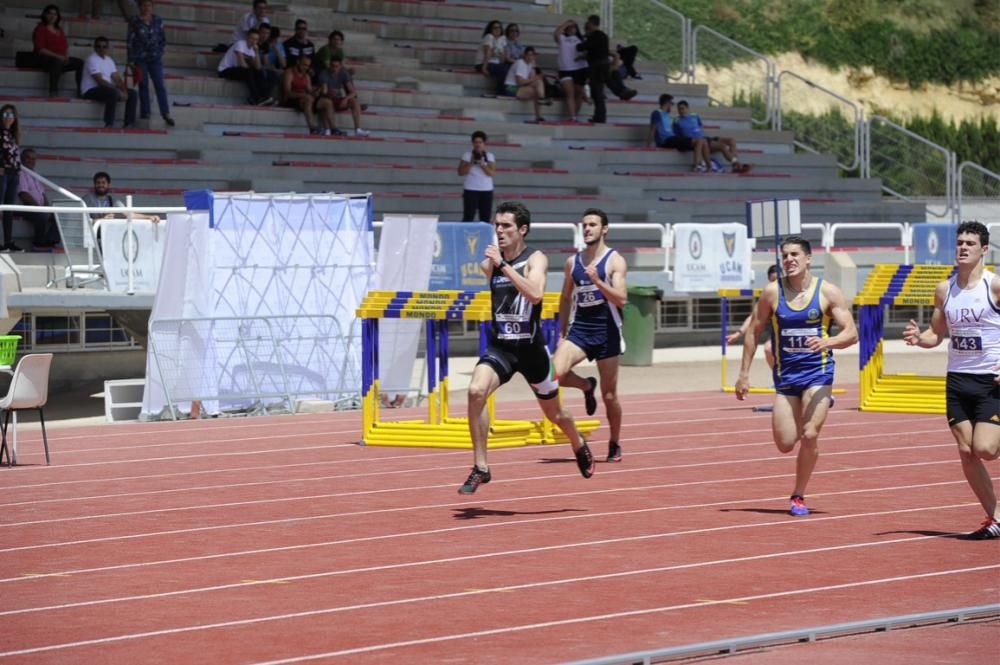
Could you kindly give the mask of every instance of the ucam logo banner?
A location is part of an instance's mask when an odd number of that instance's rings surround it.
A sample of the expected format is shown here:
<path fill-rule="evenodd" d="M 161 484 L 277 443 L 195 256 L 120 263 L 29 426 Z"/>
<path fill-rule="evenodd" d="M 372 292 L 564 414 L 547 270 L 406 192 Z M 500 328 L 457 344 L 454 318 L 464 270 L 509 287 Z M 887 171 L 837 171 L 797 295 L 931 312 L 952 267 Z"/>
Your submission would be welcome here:
<path fill-rule="evenodd" d="M 674 226 L 675 248 L 673 271 L 675 292 L 715 292 L 721 288 L 749 288 L 751 258 L 745 225 L 736 223 L 711 225 L 699 224 L 679 224 Z"/>
<path fill-rule="evenodd" d="M 108 286 L 111 292 L 124 292 L 128 290 L 128 273 L 129 253 L 132 258 L 133 282 L 136 291 L 156 291 L 162 262 L 165 233 L 165 223 L 155 224 L 145 220 L 133 221 L 131 234 L 127 233 L 127 220 L 114 218 L 101 220 L 101 249 Z"/>

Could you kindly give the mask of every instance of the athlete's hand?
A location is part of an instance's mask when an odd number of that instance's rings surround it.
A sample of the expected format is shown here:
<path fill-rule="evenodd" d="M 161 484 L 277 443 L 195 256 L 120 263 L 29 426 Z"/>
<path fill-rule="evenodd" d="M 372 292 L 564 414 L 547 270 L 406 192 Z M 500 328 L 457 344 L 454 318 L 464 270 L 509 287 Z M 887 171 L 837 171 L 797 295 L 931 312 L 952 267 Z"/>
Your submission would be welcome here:
<path fill-rule="evenodd" d="M 502 256 L 498 246 L 494 244 L 489 244 L 485 250 L 485 258 L 493 262 L 494 266 L 499 267 L 503 261 Z"/>
<path fill-rule="evenodd" d="M 820 352 L 830 347 L 827 339 L 819 337 L 810 337 L 805 340 L 805 346 L 814 352 Z"/>
<path fill-rule="evenodd" d="M 1000 384 L 1000 362 L 993 366 L 992 370 L 994 374 L 994 379 L 996 383 Z"/>
<path fill-rule="evenodd" d="M 736 342 L 740 338 L 742 333 L 738 330 L 726 336 L 727 344 L 732 344 Z"/>
<path fill-rule="evenodd" d="M 743 401 L 749 392 L 749 378 L 741 375 L 737 380 L 735 384 L 735 393 L 736 397 L 739 401 Z"/>
<path fill-rule="evenodd" d="M 590 281 L 596 284 L 600 279 L 598 273 L 597 268 L 595 264 L 590 264 L 585 267 L 585 273 Z"/>
<path fill-rule="evenodd" d="M 906 344 L 912 346 L 919 344 L 920 330 L 916 320 L 911 319 L 904 328 L 903 333 L 903 338 Z"/>

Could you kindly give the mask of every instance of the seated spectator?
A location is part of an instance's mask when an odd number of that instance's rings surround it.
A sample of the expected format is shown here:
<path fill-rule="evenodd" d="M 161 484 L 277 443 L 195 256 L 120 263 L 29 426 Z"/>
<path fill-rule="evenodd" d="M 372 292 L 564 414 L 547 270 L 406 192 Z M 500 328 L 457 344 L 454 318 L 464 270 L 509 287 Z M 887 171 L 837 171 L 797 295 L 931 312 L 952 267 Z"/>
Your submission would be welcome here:
<path fill-rule="evenodd" d="M 285 70 L 287 66 L 284 47 L 280 40 L 280 29 L 275 26 L 269 27 L 265 26 L 267 33 L 267 37 L 259 45 L 259 50 L 264 68 L 271 71 L 278 72 Z"/>
<path fill-rule="evenodd" d="M 76 94 L 79 94 L 83 65 L 83 61 L 78 58 L 68 56 L 68 41 L 61 27 L 61 14 L 57 5 L 48 5 L 43 9 L 39 22 L 32 33 L 33 51 L 17 54 L 16 66 L 21 67 L 44 69 L 48 74 L 49 80 L 48 93 L 49 97 L 57 97 L 61 75 L 69 71 L 75 72 Z"/>
<path fill-rule="evenodd" d="M 619 53 L 611 54 L 611 61 L 610 74 L 607 82 L 607 86 L 611 92 L 624 101 L 628 101 L 638 94 L 637 90 L 629 88 L 625 85 L 623 72 L 625 69 L 621 61 Z"/>
<path fill-rule="evenodd" d="M 514 63 L 507 75 L 505 82 L 505 94 L 524 101 L 532 100 L 536 122 L 543 122 L 544 118 L 540 114 L 540 105 L 551 105 L 552 101 L 545 97 L 544 79 L 535 66 L 536 56 L 534 47 L 525 47 L 523 57 Z"/>
<path fill-rule="evenodd" d="M 357 94 L 357 90 L 351 75 L 344 66 L 342 59 L 333 56 L 328 68 L 319 74 L 319 83 L 321 87 L 321 94 L 331 100 L 335 111 L 351 110 L 356 136 L 369 136 L 370 132 L 361 128 L 360 114 L 363 109 Z M 335 128 L 331 126 L 330 129 L 336 133 Z"/>
<path fill-rule="evenodd" d="M 742 163 L 738 160 L 735 140 L 731 137 L 705 136 L 701 119 L 697 114 L 690 113 L 688 102 L 683 100 L 677 103 L 678 117 L 673 124 L 674 133 L 679 136 L 693 138 L 700 138 L 707 141 L 710 152 L 721 152 L 730 164 L 733 173 L 745 173 L 751 170 L 751 165 Z M 712 172 L 720 172 L 724 171 L 712 160 L 711 165 Z"/>
<path fill-rule="evenodd" d="M 638 54 L 638 46 L 623 46 L 619 44 L 616 47 L 616 53 L 618 57 L 618 68 L 621 75 L 622 79 L 631 78 L 641 81 L 642 77 L 637 72 L 634 66 L 635 60 Z"/>
<path fill-rule="evenodd" d="M 339 30 L 335 30 L 328 34 L 328 40 L 327 44 L 320 48 L 317 52 L 315 60 L 318 71 L 323 71 L 329 68 L 329 64 L 332 57 L 337 56 L 343 61 L 347 61 L 343 50 L 344 36 Z"/>
<path fill-rule="evenodd" d="M 243 15 L 233 32 L 230 41 L 230 45 L 240 40 L 246 40 L 247 33 L 252 29 L 257 29 L 260 34 L 267 34 L 265 28 L 269 27 L 270 19 L 267 15 L 268 4 L 267 0 L 254 0 L 252 6 L 252 11 Z"/>
<path fill-rule="evenodd" d="M 295 23 L 295 31 L 292 37 L 285 41 L 283 44 L 285 52 L 287 67 L 294 67 L 298 58 L 304 55 L 314 56 L 316 52 L 315 46 L 308 38 L 308 26 L 306 20 L 298 19 Z"/>
<path fill-rule="evenodd" d="M 58 227 L 53 213 L 41 212 L 21 212 L 21 216 L 33 225 L 34 231 L 34 251 L 50 251 L 61 242 Z M 41 182 L 33 175 L 26 170 L 22 169 L 20 175 L 18 197 L 22 205 L 29 206 L 46 206 L 50 205 Z M 31 148 L 26 148 L 21 153 L 22 166 L 34 171 L 36 167 L 36 151 Z"/>
<path fill-rule="evenodd" d="M 500 21 L 494 20 L 489 22 L 484 30 L 475 62 L 475 70 L 493 79 L 495 92 L 497 95 L 503 94 L 506 76 L 510 66 L 504 62 L 504 48 L 507 40 L 503 35 L 503 26 Z"/>
<path fill-rule="evenodd" d="M 259 37 L 259 32 L 255 27 L 248 31 L 246 39 L 241 39 L 231 45 L 221 60 L 217 68 L 219 76 L 228 80 L 243 81 L 247 87 L 249 95 L 248 102 L 252 105 L 268 106 L 276 104 L 276 100 L 270 96 L 271 85 L 269 77 L 263 69 L 257 45 Z"/>
<path fill-rule="evenodd" d="M 560 85 L 563 91 L 570 121 L 576 122 L 578 113 L 584 97 L 584 91 L 588 78 L 588 66 L 585 58 L 577 49 L 577 45 L 582 42 L 579 32 L 579 28 L 575 21 L 567 20 L 558 26 L 552 35 L 558 46 L 558 73 Z"/>
<path fill-rule="evenodd" d="M 284 73 L 282 85 L 284 105 L 288 107 L 302 111 L 306 118 L 308 127 L 311 134 L 332 134 L 335 127 L 335 117 L 332 98 L 319 96 L 321 91 L 320 86 L 314 86 L 310 74 L 312 62 L 311 56 L 305 54 L 299 58 L 294 67 L 287 68 Z M 316 111 L 320 112 L 326 131 L 316 122 Z"/>
<path fill-rule="evenodd" d="M 83 200 L 86 207 L 105 208 L 120 208 L 125 206 L 124 202 L 113 197 L 111 193 L 111 176 L 104 171 L 93 174 L 93 189 L 83 196 Z M 159 223 L 161 218 L 157 215 L 151 215 L 137 212 L 132 214 L 133 219 L 144 220 Z M 122 218 L 126 216 L 122 213 L 116 214 L 111 213 L 107 214 L 91 214 L 91 221 L 102 219 Z"/>
<path fill-rule="evenodd" d="M 94 40 L 94 52 L 85 60 L 81 85 L 82 97 L 104 104 L 104 126 L 110 129 L 114 124 L 117 104 L 120 100 L 126 102 L 123 126 L 128 129 L 134 127 L 136 119 L 136 91 L 128 88 L 113 59 L 108 54 L 109 40 L 101 35 Z"/>
<path fill-rule="evenodd" d="M 693 170 L 700 172 L 707 172 L 710 159 L 710 154 L 707 141 L 703 138 L 694 138 L 679 136 L 675 134 L 670 112 L 673 105 L 673 95 L 663 94 L 659 98 L 659 108 L 651 113 L 649 130 L 646 145 L 651 148 L 654 144 L 658 147 L 675 149 L 683 152 L 691 151 L 693 156 Z"/>
<path fill-rule="evenodd" d="M 150 96 L 149 85 L 151 80 L 155 89 L 158 106 L 161 116 L 166 124 L 171 127 L 176 124 L 170 115 L 170 105 L 164 81 L 164 72 L 162 59 L 166 44 L 166 37 L 162 19 L 153 13 L 153 0 L 139 0 L 140 14 L 128 19 L 127 43 L 128 49 L 128 60 L 139 68 L 141 75 L 138 86 L 139 92 L 140 118 L 147 120 L 150 116 Z"/>
<path fill-rule="evenodd" d="M 523 57 L 524 46 L 519 42 L 520 30 L 519 25 L 515 23 L 509 23 L 505 29 L 504 34 L 505 39 L 504 50 L 504 61 L 509 67 L 517 60 Z"/>

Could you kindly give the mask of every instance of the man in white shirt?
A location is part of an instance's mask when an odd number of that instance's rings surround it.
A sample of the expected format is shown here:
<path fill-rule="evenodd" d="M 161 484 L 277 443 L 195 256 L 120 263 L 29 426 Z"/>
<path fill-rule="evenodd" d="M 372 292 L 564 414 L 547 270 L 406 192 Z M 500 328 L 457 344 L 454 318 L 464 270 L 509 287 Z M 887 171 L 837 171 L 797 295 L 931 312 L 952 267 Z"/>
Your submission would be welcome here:
<path fill-rule="evenodd" d="M 463 196 L 463 214 L 462 221 L 476 221 L 477 211 L 479 221 L 490 223 L 492 214 L 494 185 L 493 180 L 496 169 L 496 160 L 494 155 L 486 150 L 487 135 L 482 131 L 475 131 L 471 137 L 473 149 L 464 153 L 458 166 L 458 175 L 464 177 Z"/>
<path fill-rule="evenodd" d="M 544 81 L 542 76 L 535 67 L 536 57 L 535 48 L 526 46 L 522 58 L 517 60 L 509 69 L 505 80 L 505 94 L 521 100 L 532 100 L 535 114 L 535 122 L 543 122 L 540 112 L 540 105 L 550 105 L 552 101 L 545 97 Z"/>
<path fill-rule="evenodd" d="M 108 54 L 109 40 L 102 36 L 95 39 L 93 52 L 84 63 L 81 85 L 81 94 L 84 98 L 104 103 L 104 126 L 109 129 L 114 125 L 116 106 L 119 101 L 126 101 L 124 128 L 131 128 L 135 126 L 137 96 L 135 90 L 128 88 L 119 72 L 113 59 Z"/>
<path fill-rule="evenodd" d="M 254 0 L 252 11 L 247 13 L 241 18 L 234 31 L 230 40 L 230 44 L 246 39 L 248 31 L 255 28 L 259 31 L 263 31 L 264 26 L 269 27 L 270 20 L 266 13 L 268 5 L 267 0 Z"/>
<path fill-rule="evenodd" d="M 270 94 L 270 90 L 273 86 L 267 72 L 263 69 L 260 54 L 258 49 L 259 35 L 258 29 L 252 27 L 247 33 L 246 38 L 239 40 L 231 45 L 221 60 L 217 68 L 219 76 L 228 80 L 243 81 L 247 87 L 249 96 L 248 101 L 251 105 L 270 106 L 277 102 Z"/>

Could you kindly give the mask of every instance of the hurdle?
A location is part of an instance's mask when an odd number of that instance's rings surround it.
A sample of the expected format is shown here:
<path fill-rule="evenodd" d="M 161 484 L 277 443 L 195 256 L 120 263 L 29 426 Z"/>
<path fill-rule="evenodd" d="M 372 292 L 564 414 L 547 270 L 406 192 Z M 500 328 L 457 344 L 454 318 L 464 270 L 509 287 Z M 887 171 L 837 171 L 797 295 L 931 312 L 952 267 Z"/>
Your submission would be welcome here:
<path fill-rule="evenodd" d="M 472 448 L 467 417 L 451 417 L 449 401 L 448 322 L 453 321 L 473 321 L 478 323 L 480 352 L 485 349 L 488 328 L 492 316 L 490 294 L 486 291 L 430 291 L 422 292 L 370 291 L 355 312 L 362 321 L 362 445 L 446 448 Z M 406 318 L 425 319 L 427 382 L 427 417 L 386 422 L 380 418 L 378 337 L 379 321 L 386 318 Z M 487 405 L 490 424 L 489 448 L 502 448 L 538 444 L 567 443 L 565 436 L 549 420 L 506 420 L 497 418 L 495 400 L 492 395 Z M 542 307 L 542 329 L 546 343 L 552 351 L 558 341 L 558 293 L 545 293 Z M 577 428 L 584 437 L 600 427 L 599 419 L 576 420 Z"/>
<path fill-rule="evenodd" d="M 934 293 L 936 285 L 954 273 L 955 268 L 950 265 L 877 264 L 868 276 L 862 289 L 853 302 L 858 305 L 860 410 L 882 412 L 937 414 L 945 414 L 945 377 L 920 375 L 912 373 L 886 374 L 884 370 L 884 317 L 887 306 L 934 306 Z"/>

